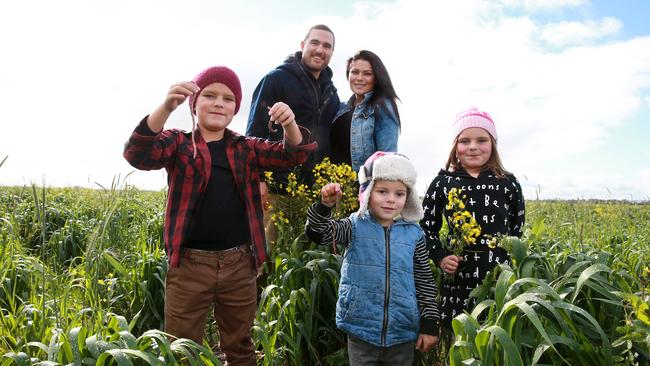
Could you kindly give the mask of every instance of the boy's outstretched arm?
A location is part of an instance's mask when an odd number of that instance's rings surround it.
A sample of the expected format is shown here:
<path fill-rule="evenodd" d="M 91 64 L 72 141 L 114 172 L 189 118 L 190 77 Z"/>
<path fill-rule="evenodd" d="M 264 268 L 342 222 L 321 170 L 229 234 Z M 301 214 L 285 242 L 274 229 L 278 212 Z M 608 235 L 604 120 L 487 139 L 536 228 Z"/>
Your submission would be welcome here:
<path fill-rule="evenodd" d="M 172 112 L 189 97 L 195 93 L 199 92 L 200 88 L 195 83 L 190 81 L 176 83 L 171 86 L 163 103 L 150 114 L 147 120 L 148 127 L 155 133 L 161 132 L 164 127 L 164 125 Z"/>
<path fill-rule="evenodd" d="M 177 134 L 174 130 L 163 131 L 163 128 L 170 114 L 191 95 L 198 91 L 198 86 L 192 82 L 182 82 L 172 85 L 169 89 L 165 98 L 164 102 L 140 122 L 125 145 L 123 153 L 124 158 L 135 168 L 143 170 L 151 170 L 160 169 L 164 167 L 173 160 L 176 153 L 177 143 Z"/>
<path fill-rule="evenodd" d="M 307 213 L 306 232 L 307 236 L 314 242 L 321 245 L 340 244 L 346 246 L 350 243 L 352 234 L 352 223 L 349 218 L 338 220 L 331 219 L 331 210 L 342 195 L 341 186 L 337 183 L 330 183 L 321 188 L 321 198 L 320 202 L 315 203 L 310 206 Z"/>
<path fill-rule="evenodd" d="M 295 120 L 295 114 L 287 104 L 282 102 L 277 102 L 270 108 L 268 113 L 271 121 L 281 125 L 284 131 L 284 139 L 288 146 L 298 146 L 302 141 L 303 137 Z"/>

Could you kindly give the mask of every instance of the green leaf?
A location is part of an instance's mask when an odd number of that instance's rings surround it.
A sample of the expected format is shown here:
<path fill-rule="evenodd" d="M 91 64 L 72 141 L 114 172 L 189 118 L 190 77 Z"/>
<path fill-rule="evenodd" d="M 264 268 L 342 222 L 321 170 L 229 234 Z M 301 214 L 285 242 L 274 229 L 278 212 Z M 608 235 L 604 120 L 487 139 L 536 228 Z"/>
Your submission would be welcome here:
<path fill-rule="evenodd" d="M 110 364 L 110 360 L 111 358 L 115 360 L 119 366 L 133 366 L 133 364 L 126 354 L 122 350 L 118 349 L 109 349 L 101 354 L 97 361 L 97 366 L 102 366 L 106 364 Z"/>
<path fill-rule="evenodd" d="M 84 347 L 81 343 L 85 337 L 86 331 L 85 327 L 75 327 L 69 331 L 68 335 L 73 355 L 73 361 L 75 366 L 82 366 L 81 347 Z"/>
<path fill-rule="evenodd" d="M 524 364 L 518 349 L 513 341 L 504 329 L 498 326 L 494 325 L 483 330 L 479 333 L 487 333 L 491 334 L 497 338 L 499 342 L 499 344 L 503 347 L 507 361 L 506 365 L 517 366 L 523 366 Z"/>
<path fill-rule="evenodd" d="M 153 366 L 164 365 L 166 364 L 153 355 L 149 353 L 141 351 L 142 350 L 126 349 L 121 349 L 121 350 L 124 354 L 129 355 L 136 358 L 144 360 L 148 364 Z"/>
<path fill-rule="evenodd" d="M 508 238 L 511 245 L 511 252 L 513 259 L 517 264 L 521 264 L 527 256 L 528 246 L 522 241 L 517 237 L 513 236 Z"/>
<path fill-rule="evenodd" d="M 571 303 L 574 303 L 576 298 L 580 292 L 583 285 L 599 272 L 608 272 L 606 273 L 612 272 L 610 268 L 603 264 L 594 264 L 583 271 L 580 275 L 576 283 L 576 287 L 574 291 L 572 296 Z"/>
<path fill-rule="evenodd" d="M 506 270 L 503 270 L 499 276 L 495 288 L 495 298 L 497 310 L 500 311 L 502 308 L 506 299 L 506 295 L 508 291 L 510 284 L 514 282 L 514 273 L 510 269 Z"/>
<path fill-rule="evenodd" d="M 16 363 L 16 366 L 27 366 L 32 365 L 32 363 L 30 357 L 26 353 L 22 352 L 17 353 L 11 352 L 7 352 L 1 357 L 10 359 L 3 362 L 3 366 L 6 365 L 10 365 L 12 360 Z"/>
<path fill-rule="evenodd" d="M 123 277 L 127 278 L 130 277 L 128 272 L 125 267 L 114 258 L 109 252 L 105 251 L 102 254 L 103 258 L 107 260 L 112 267 Z"/>
<path fill-rule="evenodd" d="M 596 320 L 587 312 L 583 309 L 575 305 L 563 302 L 554 302 L 553 306 L 564 309 L 569 311 L 574 312 L 582 316 L 592 326 L 592 330 L 598 333 L 601 339 L 602 343 L 602 348 L 605 354 L 605 362 L 612 363 L 612 359 L 611 346 L 609 340 Z"/>

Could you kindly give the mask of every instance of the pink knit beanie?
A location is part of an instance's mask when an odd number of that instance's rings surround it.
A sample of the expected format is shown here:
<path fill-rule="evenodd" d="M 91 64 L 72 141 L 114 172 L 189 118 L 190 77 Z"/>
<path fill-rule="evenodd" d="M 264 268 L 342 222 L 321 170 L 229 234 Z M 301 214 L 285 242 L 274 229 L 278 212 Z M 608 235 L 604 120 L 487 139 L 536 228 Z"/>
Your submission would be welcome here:
<path fill-rule="evenodd" d="M 189 97 L 189 102 L 191 107 L 192 113 L 196 113 L 195 108 L 196 102 L 196 98 L 204 88 L 213 83 L 222 83 L 231 89 L 235 97 L 236 106 L 234 112 L 236 115 L 239 110 L 242 97 L 242 91 L 240 81 L 235 72 L 227 67 L 223 66 L 214 66 L 206 69 L 199 73 L 193 80 L 201 90 L 197 93 Z"/>
<path fill-rule="evenodd" d="M 454 137 L 456 137 L 464 130 L 468 128 L 477 127 L 485 129 L 492 137 L 497 142 L 497 133 L 495 125 L 491 116 L 487 112 L 481 111 L 475 107 L 471 107 L 457 115 L 453 125 L 454 131 Z"/>

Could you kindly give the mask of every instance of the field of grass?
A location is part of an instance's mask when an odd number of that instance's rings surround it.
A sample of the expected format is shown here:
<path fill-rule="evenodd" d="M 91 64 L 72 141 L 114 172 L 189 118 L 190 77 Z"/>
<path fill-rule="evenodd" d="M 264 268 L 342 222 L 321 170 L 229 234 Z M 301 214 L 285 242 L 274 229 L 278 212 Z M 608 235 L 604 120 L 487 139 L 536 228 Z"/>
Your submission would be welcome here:
<path fill-rule="evenodd" d="M 167 267 L 162 238 L 165 193 L 113 187 L 100 190 L 72 188 L 0 187 L 0 365 L 58 365 L 221 364 L 210 349 L 216 342 L 215 324 L 206 325 L 206 338 L 201 346 L 185 339 L 175 340 L 162 333 L 164 282 Z M 444 334 L 441 347 L 427 355 L 420 355 L 414 364 L 491 365 L 644 365 L 650 363 L 650 204 L 602 201 L 527 201 L 527 230 L 523 238 L 502 241 L 511 251 L 514 264 L 494 270 L 476 294 L 479 300 L 473 311 L 454 319 L 455 342 L 451 344 L 451 334 Z M 345 336 L 333 326 L 341 256 L 329 248 L 317 248 L 301 235 L 306 198 L 298 188 L 278 221 L 280 235 L 271 260 L 253 331 L 260 365 L 340 365 L 346 363 Z"/>

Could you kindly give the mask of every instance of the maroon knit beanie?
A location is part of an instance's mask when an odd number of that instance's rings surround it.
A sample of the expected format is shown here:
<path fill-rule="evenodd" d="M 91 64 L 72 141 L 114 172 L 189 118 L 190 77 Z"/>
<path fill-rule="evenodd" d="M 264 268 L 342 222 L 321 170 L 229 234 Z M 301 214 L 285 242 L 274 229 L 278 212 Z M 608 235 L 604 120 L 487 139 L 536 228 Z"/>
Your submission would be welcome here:
<path fill-rule="evenodd" d="M 195 108 L 196 100 L 196 96 L 198 96 L 204 88 L 213 83 L 221 83 L 227 86 L 234 93 L 236 105 L 234 113 L 236 114 L 239 110 L 242 97 L 242 93 L 240 81 L 235 72 L 227 67 L 223 66 L 214 66 L 206 69 L 198 74 L 193 80 L 201 90 L 197 93 L 189 97 L 189 101 L 192 113 L 196 113 Z"/>

